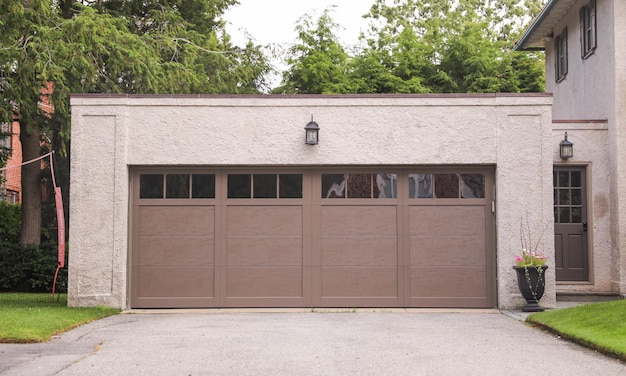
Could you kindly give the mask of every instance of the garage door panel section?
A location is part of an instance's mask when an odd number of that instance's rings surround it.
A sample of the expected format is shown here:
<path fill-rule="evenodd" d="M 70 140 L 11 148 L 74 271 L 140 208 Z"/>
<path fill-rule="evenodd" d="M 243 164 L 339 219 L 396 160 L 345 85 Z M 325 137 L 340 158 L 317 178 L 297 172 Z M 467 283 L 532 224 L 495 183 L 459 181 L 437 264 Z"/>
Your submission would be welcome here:
<path fill-rule="evenodd" d="M 359 306 L 376 306 L 381 305 L 394 306 L 398 304 L 398 239 L 397 206 L 364 205 L 331 205 L 322 207 L 321 218 L 321 297 L 322 305 L 327 306 L 337 305 L 340 299 L 349 299 Z"/>
<path fill-rule="evenodd" d="M 153 298 L 166 297 L 185 298 L 196 297 L 203 298 L 207 297 L 207 292 L 214 291 L 214 276 L 212 272 L 208 272 L 202 267 L 196 267 L 184 266 L 182 267 L 148 267 L 141 270 L 142 277 L 139 280 L 139 288 L 142 293 L 142 298 Z"/>
<path fill-rule="evenodd" d="M 390 298 L 394 298 L 398 296 L 398 281 L 397 266 L 387 267 L 355 267 L 327 266 L 322 268 L 322 294 L 323 298 L 339 298 L 354 297 L 375 299 L 381 297 Z"/>
<path fill-rule="evenodd" d="M 206 225 L 213 222 L 215 215 L 214 207 L 210 206 L 145 206 L 140 208 L 140 218 L 138 230 L 140 236 L 171 234 L 171 235 L 192 236 L 206 235 L 207 231 L 213 229 L 212 225 L 208 230 Z"/>
<path fill-rule="evenodd" d="M 486 282 L 485 278 L 476 278 L 477 275 L 484 276 L 486 272 L 485 267 L 451 267 L 441 266 L 431 267 L 411 267 L 411 291 L 413 296 L 432 298 L 439 298 L 443 301 L 447 299 L 455 300 L 467 297 L 484 299 L 486 288 Z"/>
<path fill-rule="evenodd" d="M 133 307 L 141 308 L 172 307 L 191 307 L 216 305 L 215 292 L 215 208 L 211 206 L 160 206 L 142 206 L 138 208 L 137 249 L 134 253 L 132 272 L 134 281 L 131 294 Z"/>
<path fill-rule="evenodd" d="M 186 265 L 199 266 L 214 266 L 214 238 L 210 236 L 184 237 L 185 236 L 162 236 L 139 236 L 139 249 L 148 250 L 139 254 L 138 261 L 139 265 L 146 266 L 182 266 Z"/>
<path fill-rule="evenodd" d="M 275 266 L 259 267 L 229 267 L 227 274 L 227 298 L 265 298 L 269 297 L 278 298 L 300 298 L 303 296 L 302 283 L 302 269 L 299 265 L 295 267 Z M 259 304 L 253 302 L 250 304 Z"/>
<path fill-rule="evenodd" d="M 303 242 L 303 205 L 230 205 L 227 210 L 226 269 L 225 304 L 229 306 L 266 306 L 269 302 L 268 298 L 285 298 L 284 304 L 296 305 L 305 304 L 297 301 L 304 299 Z"/>
<path fill-rule="evenodd" d="M 484 204 L 479 206 L 459 205 L 440 205 L 433 206 L 411 206 L 410 213 L 410 218 L 411 234 L 421 235 L 425 234 L 436 235 L 447 235 L 452 234 L 461 236 L 477 234 L 484 235 L 485 223 Z"/>
<path fill-rule="evenodd" d="M 485 241 L 484 236 L 445 236 L 447 237 L 423 235 L 425 236 L 411 236 L 410 240 L 411 248 L 410 258 L 413 265 L 436 266 L 440 265 L 457 266 L 485 266 Z"/>
<path fill-rule="evenodd" d="M 411 206 L 409 210 L 409 276 L 409 294 L 410 306 L 419 307 L 430 307 L 435 306 L 448 307 L 452 306 L 489 307 L 487 262 L 488 261 L 485 226 L 485 205 L 457 205 L 449 204 L 433 206 Z"/>

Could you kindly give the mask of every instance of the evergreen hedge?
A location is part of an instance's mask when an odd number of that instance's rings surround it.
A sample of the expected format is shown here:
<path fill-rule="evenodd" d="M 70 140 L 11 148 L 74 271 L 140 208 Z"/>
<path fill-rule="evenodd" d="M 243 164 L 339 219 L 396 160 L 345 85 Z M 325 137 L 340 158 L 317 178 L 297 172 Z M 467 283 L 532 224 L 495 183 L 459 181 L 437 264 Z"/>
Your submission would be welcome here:
<path fill-rule="evenodd" d="M 28 246 L 24 247 L 19 244 L 19 239 L 21 215 L 21 206 L 0 201 L 0 292 L 51 292 L 58 261 L 56 241 L 49 241 L 37 246 Z M 62 268 L 57 278 L 56 291 L 67 291 L 67 268 Z"/>
<path fill-rule="evenodd" d="M 57 254 L 57 245 L 53 243 L 47 243 L 40 246 L 31 246 L 23 247 L 18 244 L 12 243 L 0 242 L 0 291 L 21 292 L 48 292 L 52 291 L 53 282 L 58 263 Z M 59 272 L 57 279 L 56 290 L 58 292 L 67 290 L 67 268 L 63 268 Z"/>

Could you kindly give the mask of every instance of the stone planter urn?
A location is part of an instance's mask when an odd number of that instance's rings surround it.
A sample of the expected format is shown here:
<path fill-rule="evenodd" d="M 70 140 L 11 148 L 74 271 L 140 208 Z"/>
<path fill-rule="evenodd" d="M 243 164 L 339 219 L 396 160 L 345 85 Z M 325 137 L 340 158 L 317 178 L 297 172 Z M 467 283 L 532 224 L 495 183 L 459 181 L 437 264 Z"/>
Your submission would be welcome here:
<path fill-rule="evenodd" d="M 545 272 L 548 267 L 544 265 L 542 266 L 513 266 L 517 273 L 518 285 L 520 292 L 526 301 L 526 305 L 522 309 L 523 312 L 541 312 L 545 309 L 539 306 L 539 301 L 543 296 L 545 288 Z"/>

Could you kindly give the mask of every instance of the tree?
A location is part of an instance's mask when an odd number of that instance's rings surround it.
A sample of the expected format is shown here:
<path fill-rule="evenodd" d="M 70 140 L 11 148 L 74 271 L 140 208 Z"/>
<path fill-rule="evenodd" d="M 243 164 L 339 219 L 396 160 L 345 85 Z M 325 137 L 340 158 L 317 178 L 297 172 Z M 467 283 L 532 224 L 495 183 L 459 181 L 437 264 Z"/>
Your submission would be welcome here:
<path fill-rule="evenodd" d="M 352 91 L 347 80 L 346 72 L 348 56 L 338 39 L 334 31 L 340 26 L 334 22 L 330 14 L 332 7 L 324 10 L 316 21 L 312 15 L 306 14 L 299 20 L 296 29 L 299 42 L 289 48 L 287 60 L 288 68 L 283 75 L 282 85 L 272 91 L 273 93 L 290 94 L 314 94 L 343 93 Z"/>
<path fill-rule="evenodd" d="M 236 0 L 185 0 L 161 2 L 153 1 L 98 0 L 85 7 L 82 2 L 67 0 L 3 0 L 0 4 L 0 86 L 2 93 L 0 120 L 9 121 L 16 113 L 20 125 L 23 160 L 35 159 L 41 154 L 42 138 L 48 138 L 67 164 L 70 116 L 69 99 L 71 93 L 254 93 L 265 85 L 270 66 L 260 48 L 249 43 L 245 48 L 232 47 L 218 16 Z M 40 169 L 36 163 L 22 169 L 22 219 L 21 244 L 38 244 L 40 240 L 41 214 Z M 48 102 L 54 110 L 50 113 L 40 105 Z"/>
<path fill-rule="evenodd" d="M 357 79 L 364 71 L 371 75 L 362 81 L 366 85 L 358 88 L 359 92 L 473 92 L 509 92 L 544 91 L 543 54 L 521 54 L 512 50 L 513 43 L 522 33 L 524 24 L 541 9 L 541 0 L 461 0 L 455 1 L 395 0 L 391 6 L 384 0 L 375 0 L 367 16 L 371 21 L 369 34 L 363 37 L 367 42 L 367 47 L 355 58 L 353 71 Z"/>

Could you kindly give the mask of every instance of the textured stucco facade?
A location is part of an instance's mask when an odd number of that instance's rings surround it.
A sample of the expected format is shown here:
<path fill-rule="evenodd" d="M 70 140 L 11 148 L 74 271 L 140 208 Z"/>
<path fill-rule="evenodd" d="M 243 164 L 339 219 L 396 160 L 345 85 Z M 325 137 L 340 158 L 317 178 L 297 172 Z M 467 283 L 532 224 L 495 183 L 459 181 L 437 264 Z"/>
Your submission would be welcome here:
<path fill-rule="evenodd" d="M 552 226 L 552 161 L 556 146 L 551 127 L 551 96 L 543 94 L 529 95 L 489 94 L 485 95 L 347 96 L 168 96 L 76 95 L 71 98 L 72 119 L 69 278 L 69 304 L 75 306 L 103 305 L 128 308 L 130 233 L 130 169 L 134 166 L 372 166 L 381 165 L 404 166 L 475 165 L 496 166 L 495 186 L 497 306 L 510 309 L 523 304 L 512 267 L 515 255 L 520 253 L 519 229 L 521 217 L 527 215 L 535 233 Z M 541 305 L 553 307 L 556 299 L 553 259 L 548 261 L 547 289 Z M 312 117 L 320 126 L 320 144 L 313 146 L 304 144 L 304 126 Z M 552 236 L 544 236 L 543 248 L 548 254 L 553 248 Z"/>
<path fill-rule="evenodd" d="M 626 33 L 626 2 L 619 0 L 595 0 L 597 46 L 591 55 L 583 57 L 581 53 L 580 9 L 591 4 L 590 0 L 552 0 L 546 3 L 544 10 L 521 40 L 518 49 L 544 49 L 546 56 L 546 82 L 547 92 L 553 93 L 554 98 L 552 111 L 554 140 L 562 139 L 565 130 L 574 144 L 574 157 L 563 162 L 555 152 L 554 159 L 555 165 L 585 166 L 591 178 L 587 188 L 590 218 L 590 233 L 589 242 L 591 275 L 588 283 L 564 283 L 557 285 L 557 291 L 563 293 L 626 294 L 626 233 L 621 230 L 626 222 L 626 150 L 623 146 L 626 140 L 626 42 L 623 37 Z M 567 28 L 568 60 L 568 72 L 564 79 L 558 82 L 555 77 L 555 46 L 553 37 L 562 33 Z"/>

